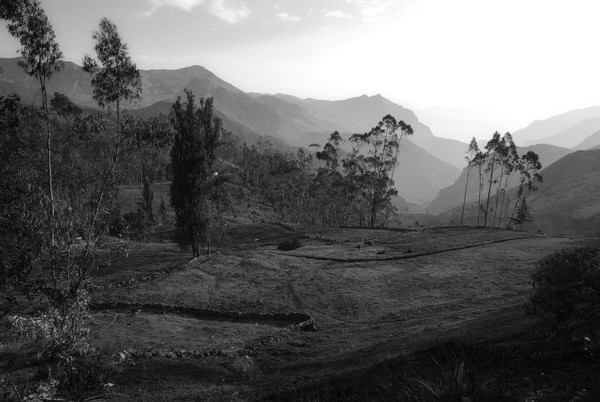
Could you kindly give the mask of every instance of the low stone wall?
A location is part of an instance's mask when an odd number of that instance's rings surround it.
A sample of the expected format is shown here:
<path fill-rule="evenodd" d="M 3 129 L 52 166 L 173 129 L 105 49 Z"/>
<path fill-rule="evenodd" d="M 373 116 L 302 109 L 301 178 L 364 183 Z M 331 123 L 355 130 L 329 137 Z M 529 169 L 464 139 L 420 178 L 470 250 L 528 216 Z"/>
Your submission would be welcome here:
<path fill-rule="evenodd" d="M 126 349 L 116 354 L 117 360 L 125 360 L 131 358 L 151 358 L 155 357 L 172 358 L 192 358 L 248 356 L 253 354 L 257 348 L 280 341 L 285 335 L 297 331 L 316 331 L 315 319 L 308 314 L 296 312 L 282 312 L 264 313 L 254 312 L 224 311 L 209 309 L 202 309 L 186 306 L 114 302 L 90 303 L 90 310 L 118 310 L 130 312 L 142 311 L 158 314 L 168 314 L 183 315 L 197 319 L 216 320 L 239 322 L 282 322 L 288 324 L 274 334 L 263 337 L 240 349 L 234 350 L 225 350 L 217 349 L 199 350 L 177 349 L 169 351 L 159 350 L 147 350 L 141 351 L 134 349 Z"/>

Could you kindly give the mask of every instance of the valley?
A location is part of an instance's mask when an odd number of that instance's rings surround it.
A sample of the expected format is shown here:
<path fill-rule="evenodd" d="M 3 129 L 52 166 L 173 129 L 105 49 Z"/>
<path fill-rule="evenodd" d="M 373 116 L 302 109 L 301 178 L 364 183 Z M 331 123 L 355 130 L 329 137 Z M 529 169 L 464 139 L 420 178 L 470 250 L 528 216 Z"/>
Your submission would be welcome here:
<path fill-rule="evenodd" d="M 589 7 L 571 8 L 553 5 L 481 5 L 423 1 L 267 2 L 208 0 L 149 0 L 118 3 L 35 0 L 2 0 L 0 19 L 6 26 L 0 50 L 0 401 L 453 401 L 592 402 L 600 400 L 600 110 L 592 83 L 599 60 L 580 57 L 593 47 Z M 510 30 L 490 30 L 488 26 L 510 26 Z"/>

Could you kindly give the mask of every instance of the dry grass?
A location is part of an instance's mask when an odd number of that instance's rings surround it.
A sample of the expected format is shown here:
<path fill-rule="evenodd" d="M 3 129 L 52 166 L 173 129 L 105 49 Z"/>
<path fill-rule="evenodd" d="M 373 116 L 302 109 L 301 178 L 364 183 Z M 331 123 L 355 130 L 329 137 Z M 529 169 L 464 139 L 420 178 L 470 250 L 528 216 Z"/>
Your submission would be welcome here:
<path fill-rule="evenodd" d="M 102 311 L 92 314 L 89 325 L 92 330 L 91 343 L 100 348 L 110 347 L 115 352 L 126 349 L 134 349 L 140 351 L 152 350 L 163 351 L 183 350 L 203 351 L 216 349 L 225 350 L 239 350 L 257 339 L 270 335 L 281 327 L 262 323 L 246 323 L 210 320 L 204 320 L 171 314 L 155 314 L 143 312 L 126 313 L 107 311 Z"/>
<path fill-rule="evenodd" d="M 409 232 L 405 231 L 346 229 L 319 230 L 318 234 L 305 231 L 311 238 L 301 240 L 302 248 L 287 252 L 278 251 L 276 245 L 282 238 L 293 236 L 293 232 L 277 225 L 258 224 L 230 227 L 230 244 L 220 246 L 219 254 L 189 264 L 187 269 L 164 278 L 95 294 L 95 301 L 174 304 L 208 309 L 265 312 L 303 311 L 316 318 L 318 331 L 313 333 L 297 332 L 256 350 L 251 362 L 257 370 L 240 376 L 233 360 L 225 359 L 177 363 L 182 367 L 213 373 L 205 378 L 196 378 L 183 385 L 175 378 L 151 386 L 153 395 L 158 400 L 179 383 L 172 398 L 197 399 L 209 394 L 218 399 L 251 399 L 333 376 L 340 376 L 396 356 L 455 338 L 475 340 L 492 339 L 520 331 L 531 322 L 521 309 L 530 291 L 530 277 L 535 261 L 551 251 L 579 242 L 571 239 L 536 237 L 524 233 L 474 229 L 440 229 Z M 126 346 L 172 348 L 235 347 L 258 337 L 277 333 L 277 327 L 236 322 L 211 322 L 182 317 L 145 314 L 129 317 L 112 313 L 95 315 L 94 340 L 116 338 Z M 176 250 L 148 245 L 129 267 L 125 260 L 121 266 L 131 272 L 153 271 L 173 261 L 185 259 L 187 254 Z M 144 376 L 146 372 L 160 372 L 164 363 L 160 358 L 144 362 L 144 369 L 129 368 L 121 379 L 123 393 L 133 392 L 130 375 Z M 118 278 L 119 272 L 114 270 L 97 279 Z M 116 316 L 121 318 L 107 328 L 106 324 Z M 373 243 L 373 247 L 364 247 L 365 239 Z M 213 376 L 221 376 L 226 380 L 215 382 Z"/>

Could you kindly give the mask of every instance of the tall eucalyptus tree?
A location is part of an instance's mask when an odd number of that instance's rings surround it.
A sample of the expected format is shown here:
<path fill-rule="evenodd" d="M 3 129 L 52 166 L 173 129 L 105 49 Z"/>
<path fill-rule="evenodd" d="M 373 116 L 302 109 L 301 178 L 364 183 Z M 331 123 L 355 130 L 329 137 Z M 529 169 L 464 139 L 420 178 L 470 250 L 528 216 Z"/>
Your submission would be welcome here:
<path fill-rule="evenodd" d="M 463 204 L 460 224 L 463 225 L 466 200 L 470 172 L 471 168 L 475 163 L 476 159 L 475 159 L 479 152 L 479 148 L 475 137 L 473 137 L 466 152 L 467 154 L 465 157 L 467 164 L 467 173 L 463 200 Z"/>
<path fill-rule="evenodd" d="M 46 138 L 48 189 L 51 213 L 50 219 L 51 244 L 55 242 L 55 207 L 52 164 L 52 135 L 50 121 L 47 88 L 48 81 L 52 78 L 54 74 L 62 69 L 64 65 L 62 60 L 63 55 L 59 48 L 53 28 L 48 19 L 38 0 L 25 0 L 21 1 L 5 0 L 0 7 L 0 18 L 8 20 L 8 32 L 14 37 L 19 39 L 21 46 L 19 53 L 23 58 L 18 63 L 28 75 L 37 79 L 41 93 L 42 113 L 45 124 Z"/>
<path fill-rule="evenodd" d="M 116 132 L 110 167 L 104 172 L 101 184 L 97 194 L 97 201 L 91 216 L 92 228 L 97 218 L 103 198 L 111 183 L 113 174 L 124 149 L 132 139 L 132 135 L 124 135 L 121 112 L 122 104 L 139 99 L 142 89 L 141 77 L 139 71 L 129 55 L 128 47 L 119 34 L 116 25 L 104 17 L 100 22 L 99 30 L 92 32 L 92 38 L 96 42 L 94 48 L 98 61 L 87 54 L 83 57 L 83 69 L 92 75 L 93 97 L 101 108 L 106 108 L 110 115 L 114 107 L 116 114 Z M 88 232 L 88 241 L 91 236 Z"/>

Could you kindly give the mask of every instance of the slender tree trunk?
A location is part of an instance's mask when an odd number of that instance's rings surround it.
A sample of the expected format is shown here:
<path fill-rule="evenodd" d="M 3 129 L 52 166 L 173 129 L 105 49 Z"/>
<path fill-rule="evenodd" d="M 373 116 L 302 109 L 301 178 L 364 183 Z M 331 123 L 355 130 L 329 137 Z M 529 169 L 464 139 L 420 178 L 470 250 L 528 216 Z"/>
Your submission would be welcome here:
<path fill-rule="evenodd" d="M 466 180 L 464 195 L 463 200 L 463 205 L 462 209 L 460 225 L 462 226 L 463 224 L 465 208 L 467 192 L 468 184 L 469 180 L 470 168 L 470 163 L 469 163 Z"/>
<path fill-rule="evenodd" d="M 492 164 L 490 177 L 489 182 L 489 186 L 488 190 L 486 207 L 485 214 L 484 223 L 484 227 L 487 227 L 487 222 L 489 211 L 489 204 L 493 179 L 494 170 L 495 164 L 495 159 Z"/>
<path fill-rule="evenodd" d="M 506 194 L 508 184 L 508 180 L 509 176 L 507 176 L 505 180 L 505 183 L 502 196 L 502 201 L 499 216 L 498 228 L 501 228 L 501 224 L 502 214 L 505 209 L 504 209 Z"/>
<path fill-rule="evenodd" d="M 504 169 L 502 169 L 501 172 L 500 181 L 499 179 L 498 188 L 496 194 L 496 200 L 495 205 L 494 216 L 493 221 L 492 228 L 495 228 L 497 212 L 498 211 L 498 207 L 499 195 L 502 183 L 504 173 Z"/>
<path fill-rule="evenodd" d="M 399 151 L 399 141 L 401 140 L 398 140 L 398 146 L 395 153 L 394 160 L 394 164 L 392 168 L 392 172 L 388 189 L 388 204 L 386 210 L 385 218 L 384 223 L 384 227 L 388 226 L 387 225 L 391 207 L 392 206 L 390 192 L 391 194 L 392 183 L 393 177 L 394 179 L 395 170 L 397 163 L 397 159 Z"/>
<path fill-rule="evenodd" d="M 51 131 L 50 122 L 49 110 L 47 97 L 46 84 L 44 79 L 40 76 L 40 85 L 42 97 L 42 105 L 46 131 L 47 161 L 48 188 L 51 206 L 50 223 L 51 241 L 51 245 L 55 246 L 55 203 L 53 185 L 52 153 Z"/>
<path fill-rule="evenodd" d="M 477 226 L 480 227 L 480 222 L 481 202 L 481 195 L 483 188 L 483 178 L 481 170 L 481 165 L 478 166 L 479 174 L 478 202 L 477 213 Z"/>
<path fill-rule="evenodd" d="M 89 254 L 90 248 L 91 240 L 99 211 L 105 193 L 109 186 L 109 180 L 112 175 L 117 165 L 120 151 L 121 139 L 120 105 L 119 99 L 116 103 L 117 119 L 117 139 L 115 147 L 115 154 L 111 166 L 103 179 L 98 197 L 90 220 L 86 249 Z"/>
<path fill-rule="evenodd" d="M 517 194 L 517 198 L 514 205 L 512 213 L 507 226 L 507 230 L 510 230 L 512 222 L 514 218 L 514 215 L 515 213 L 521 197 L 522 196 L 523 188 L 523 183 L 521 183 Z"/>

